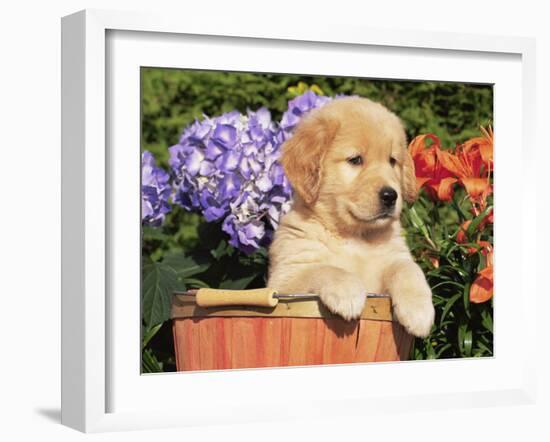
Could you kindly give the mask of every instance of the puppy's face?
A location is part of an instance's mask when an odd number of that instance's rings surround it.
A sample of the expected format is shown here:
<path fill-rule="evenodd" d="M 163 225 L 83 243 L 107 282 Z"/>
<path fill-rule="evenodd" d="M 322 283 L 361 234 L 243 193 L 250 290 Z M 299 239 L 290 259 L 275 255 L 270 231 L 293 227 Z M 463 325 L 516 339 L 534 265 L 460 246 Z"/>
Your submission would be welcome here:
<path fill-rule="evenodd" d="M 296 192 L 306 204 L 344 229 L 352 231 L 383 228 L 399 217 L 404 200 L 413 201 L 416 196 L 416 186 L 413 162 L 406 149 L 406 137 L 401 123 L 397 117 L 381 105 L 362 98 L 344 98 L 338 99 L 311 113 L 302 120 L 291 139 L 284 144 L 282 160 L 283 167 Z"/>

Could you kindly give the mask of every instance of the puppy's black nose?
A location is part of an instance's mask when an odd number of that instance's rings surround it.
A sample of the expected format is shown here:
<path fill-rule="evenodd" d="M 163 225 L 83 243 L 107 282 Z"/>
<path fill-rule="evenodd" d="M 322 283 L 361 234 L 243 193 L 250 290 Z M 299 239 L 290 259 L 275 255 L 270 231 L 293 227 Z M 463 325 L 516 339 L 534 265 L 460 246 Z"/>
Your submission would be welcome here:
<path fill-rule="evenodd" d="M 389 187 L 384 187 L 379 191 L 379 196 L 381 201 L 385 207 L 389 208 L 393 207 L 398 196 L 396 191 L 393 188 Z"/>

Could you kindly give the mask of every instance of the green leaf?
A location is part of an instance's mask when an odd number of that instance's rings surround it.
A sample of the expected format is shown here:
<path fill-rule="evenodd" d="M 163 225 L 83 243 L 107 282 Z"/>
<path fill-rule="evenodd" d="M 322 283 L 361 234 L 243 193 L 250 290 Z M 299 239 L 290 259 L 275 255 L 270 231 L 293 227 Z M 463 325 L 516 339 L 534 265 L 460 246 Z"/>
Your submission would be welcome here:
<path fill-rule="evenodd" d="M 166 240 L 170 237 L 162 232 L 160 228 L 157 228 L 149 226 L 143 226 L 142 228 L 143 236 L 143 240 L 147 241 L 148 240 L 153 240 L 164 241 Z"/>
<path fill-rule="evenodd" d="M 477 353 L 478 356 L 492 356 L 493 354 L 493 352 L 491 348 L 490 348 L 484 343 L 478 340 L 477 345 L 479 348 L 479 349 Z"/>
<path fill-rule="evenodd" d="M 437 350 L 435 357 L 437 359 L 439 359 L 443 353 L 447 350 L 453 346 L 449 343 L 447 343 Z"/>
<path fill-rule="evenodd" d="M 464 287 L 463 294 L 463 298 L 464 310 L 469 319 L 471 317 L 470 308 L 470 294 L 469 296 L 471 284 L 467 283 Z"/>
<path fill-rule="evenodd" d="M 163 371 L 163 364 L 157 360 L 151 349 L 145 349 L 142 354 L 142 373 L 158 373 Z"/>
<path fill-rule="evenodd" d="M 442 272 L 447 271 L 454 275 L 457 273 L 461 276 L 465 278 L 469 278 L 469 273 L 465 270 L 463 268 L 462 264 L 457 262 L 457 261 L 449 259 L 449 264 L 445 264 L 441 265 L 434 271 L 438 272 Z"/>
<path fill-rule="evenodd" d="M 458 293 L 449 299 L 446 304 L 442 312 L 440 322 L 440 327 L 443 322 L 446 316 L 450 310 L 457 300 L 461 298 L 462 294 L 463 293 Z"/>
<path fill-rule="evenodd" d="M 466 357 L 471 357 L 472 355 L 472 351 L 473 335 L 472 330 L 467 330 L 464 337 L 464 345 Z"/>
<path fill-rule="evenodd" d="M 246 288 L 258 275 L 257 274 L 253 274 L 234 280 L 226 280 L 221 282 L 220 287 L 222 289 L 241 290 Z"/>
<path fill-rule="evenodd" d="M 461 356 L 466 357 L 471 357 L 472 353 L 472 331 L 468 328 L 467 324 L 461 324 L 458 329 L 458 339 L 461 352 Z"/>
<path fill-rule="evenodd" d="M 448 281 L 443 281 L 439 283 L 432 286 L 432 290 L 436 290 L 438 288 L 443 286 L 450 285 L 454 286 L 460 289 L 461 290 L 463 290 L 463 284 L 459 283 L 455 281 L 451 281 L 447 280 Z"/>
<path fill-rule="evenodd" d="M 470 224 L 467 229 L 467 237 L 470 238 L 477 229 L 479 225 L 488 214 L 489 214 L 493 207 L 489 205 L 488 205 L 484 211 L 481 214 L 474 218 Z"/>
<path fill-rule="evenodd" d="M 457 202 L 455 198 L 456 198 L 456 192 L 451 202 L 456 211 L 459 216 L 460 220 L 460 224 L 465 220 L 468 218 L 468 214 L 463 210 Z"/>
<path fill-rule="evenodd" d="M 431 244 L 435 249 L 435 247 L 432 241 L 431 243 L 430 235 L 426 226 L 426 225 L 421 218 L 417 212 L 414 206 L 409 209 L 409 213 L 410 219 L 414 227 L 415 227 L 421 231 L 424 236 Z"/>
<path fill-rule="evenodd" d="M 202 288 L 206 288 L 210 287 L 208 284 L 201 280 L 194 278 L 184 278 L 183 281 L 185 285 L 190 286 L 197 288 L 198 287 Z"/>
<path fill-rule="evenodd" d="M 485 310 L 484 309 L 481 313 L 482 320 L 481 322 L 485 329 L 492 333 L 493 331 L 493 321 L 492 314 L 491 314 Z"/>
<path fill-rule="evenodd" d="M 171 267 L 176 273 L 179 279 L 183 280 L 184 279 L 204 272 L 211 266 L 207 259 L 201 257 L 187 256 L 184 253 L 180 252 L 178 253 L 173 253 L 166 255 L 162 263 L 167 266 Z"/>
<path fill-rule="evenodd" d="M 430 345 L 429 341 L 427 341 L 427 345 L 425 346 L 427 355 L 427 359 L 436 359 L 437 357 L 436 353 L 432 345 Z"/>
<path fill-rule="evenodd" d="M 178 285 L 177 276 L 176 272 L 169 266 L 155 262 L 143 268 L 142 297 L 142 307 L 143 319 L 147 327 L 152 327 L 169 319 L 172 299 L 172 294 Z"/>
<path fill-rule="evenodd" d="M 217 247 L 211 250 L 211 255 L 218 260 L 226 255 L 231 256 L 234 250 L 234 248 L 228 244 L 225 240 L 221 240 L 218 244 Z"/>
<path fill-rule="evenodd" d="M 160 329 L 162 327 L 162 323 L 161 323 L 149 328 L 147 328 L 144 330 L 142 342 L 142 349 L 145 348 L 150 341 L 156 334 Z"/>

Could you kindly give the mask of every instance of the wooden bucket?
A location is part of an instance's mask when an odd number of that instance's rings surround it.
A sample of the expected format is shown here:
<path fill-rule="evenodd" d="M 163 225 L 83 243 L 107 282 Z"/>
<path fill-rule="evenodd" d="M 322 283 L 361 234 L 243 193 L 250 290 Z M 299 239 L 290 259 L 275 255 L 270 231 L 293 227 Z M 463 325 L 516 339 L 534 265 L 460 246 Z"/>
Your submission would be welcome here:
<path fill-rule="evenodd" d="M 408 359 L 413 339 L 399 323 L 392 321 L 391 298 L 368 298 L 360 319 L 349 322 L 333 314 L 316 298 L 304 300 L 282 300 L 274 307 L 229 306 L 204 308 L 197 305 L 193 296 L 175 295 L 172 305 L 173 330 L 177 370 L 182 371 L 294 366 L 404 360 Z"/>

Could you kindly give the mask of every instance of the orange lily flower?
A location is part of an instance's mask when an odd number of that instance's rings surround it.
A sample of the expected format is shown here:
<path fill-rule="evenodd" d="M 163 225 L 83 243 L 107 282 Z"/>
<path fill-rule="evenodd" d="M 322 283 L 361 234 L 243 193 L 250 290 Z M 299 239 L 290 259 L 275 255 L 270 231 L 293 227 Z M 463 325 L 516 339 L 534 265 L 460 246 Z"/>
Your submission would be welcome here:
<path fill-rule="evenodd" d="M 466 142 L 465 145 L 470 144 L 474 149 L 476 144 L 479 150 L 483 162 L 492 170 L 493 162 L 493 131 L 491 127 L 487 129 L 481 127 L 480 129 L 484 137 L 476 137 Z"/>
<path fill-rule="evenodd" d="M 487 266 L 479 272 L 470 289 L 469 298 L 472 303 L 482 303 L 487 301 L 493 297 L 493 253 L 492 250 L 487 252 Z"/>
<path fill-rule="evenodd" d="M 458 146 L 454 154 L 444 151 L 438 151 L 439 160 L 447 170 L 451 171 L 454 175 L 460 179 L 472 201 L 479 203 L 483 208 L 486 197 L 492 193 L 492 186 L 489 179 L 492 166 L 493 166 L 493 136 L 491 128 L 484 130 L 484 137 L 478 137 L 470 139 L 462 145 Z"/>
<path fill-rule="evenodd" d="M 469 295 L 471 303 L 482 303 L 487 301 L 493 297 L 493 267 L 486 267 L 478 273 L 478 275 L 471 286 Z"/>
<path fill-rule="evenodd" d="M 432 134 L 427 134 L 415 137 L 409 145 L 409 151 L 415 164 L 415 168 L 417 183 L 417 190 L 424 188 L 428 194 L 433 200 L 451 201 L 453 193 L 453 184 L 458 181 L 453 175 L 441 162 L 439 158 L 441 150 L 440 141 L 438 137 Z M 430 147 L 426 147 L 426 139 L 430 139 L 434 142 Z"/>

